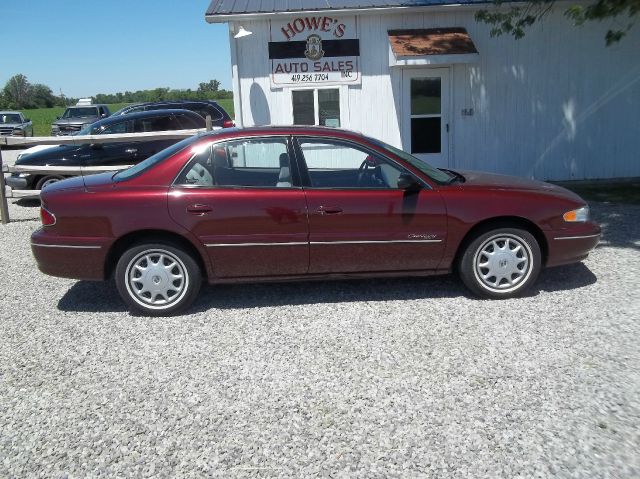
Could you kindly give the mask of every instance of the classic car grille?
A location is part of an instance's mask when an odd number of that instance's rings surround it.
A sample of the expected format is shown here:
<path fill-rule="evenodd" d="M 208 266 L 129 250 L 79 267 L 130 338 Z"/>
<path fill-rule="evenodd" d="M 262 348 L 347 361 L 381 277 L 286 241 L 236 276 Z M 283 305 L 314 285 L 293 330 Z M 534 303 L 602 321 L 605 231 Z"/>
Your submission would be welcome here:
<path fill-rule="evenodd" d="M 10 128 L 4 127 L 0 127 L 0 135 L 10 135 L 13 130 L 13 127 L 8 127 Z"/>

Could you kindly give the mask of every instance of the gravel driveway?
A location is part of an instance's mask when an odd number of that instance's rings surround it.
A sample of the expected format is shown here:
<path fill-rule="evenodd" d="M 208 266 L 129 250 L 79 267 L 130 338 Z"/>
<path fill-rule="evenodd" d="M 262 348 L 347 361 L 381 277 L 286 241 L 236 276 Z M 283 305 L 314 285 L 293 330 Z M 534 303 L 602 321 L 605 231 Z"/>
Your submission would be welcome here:
<path fill-rule="evenodd" d="M 189 315 L 167 319 L 132 317 L 124 310 L 113 285 L 50 278 L 37 271 L 29 249 L 29 234 L 38 227 L 38 208 L 11 201 L 12 223 L 0 231 L 0 477 L 316 477 L 563 477 L 640 477 L 640 206 L 595 205 L 596 217 L 606 226 L 603 244 L 582 264 L 545 271 L 530 297 L 499 302 L 471 299 L 456 278 L 440 278 L 229 286 L 205 288 Z"/>

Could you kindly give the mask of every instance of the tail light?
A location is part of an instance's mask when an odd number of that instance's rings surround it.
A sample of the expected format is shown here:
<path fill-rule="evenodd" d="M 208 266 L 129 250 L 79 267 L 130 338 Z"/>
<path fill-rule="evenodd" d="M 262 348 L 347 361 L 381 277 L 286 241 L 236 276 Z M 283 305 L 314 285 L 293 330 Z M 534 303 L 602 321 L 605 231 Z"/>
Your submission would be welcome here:
<path fill-rule="evenodd" d="M 56 221 L 56 218 L 54 214 L 49 211 L 43 206 L 41 206 L 40 213 L 41 219 L 43 226 L 51 226 L 55 225 Z"/>
<path fill-rule="evenodd" d="M 224 120 L 223 124 L 223 128 L 230 128 L 235 127 L 235 125 L 233 121 L 229 119 L 230 120 Z"/>

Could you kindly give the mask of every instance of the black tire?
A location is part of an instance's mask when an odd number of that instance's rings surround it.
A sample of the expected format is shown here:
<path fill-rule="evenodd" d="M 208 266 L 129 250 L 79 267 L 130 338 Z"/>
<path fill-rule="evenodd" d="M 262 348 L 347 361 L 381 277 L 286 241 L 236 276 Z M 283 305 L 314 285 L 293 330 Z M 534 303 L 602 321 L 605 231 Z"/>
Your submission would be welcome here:
<path fill-rule="evenodd" d="M 51 175 L 47 175 L 38 179 L 36 183 L 35 188 L 36 190 L 40 190 L 47 185 L 64 179 L 65 178 L 61 176 Z"/>
<path fill-rule="evenodd" d="M 485 298 L 504 299 L 520 296 L 537 280 L 541 267 L 541 256 L 540 247 L 534 236 L 527 231 L 519 228 L 504 227 L 484 231 L 478 234 L 466 247 L 460 259 L 458 266 L 459 275 L 467 288 L 476 295 Z"/>
<path fill-rule="evenodd" d="M 182 248 L 169 242 L 142 243 L 133 246 L 123 253 L 116 266 L 115 273 L 115 279 L 118 291 L 123 300 L 132 311 L 151 316 L 168 316 L 185 309 L 192 304 L 199 292 L 202 280 L 200 268 L 193 257 Z M 151 270 L 145 271 L 150 266 Z"/>

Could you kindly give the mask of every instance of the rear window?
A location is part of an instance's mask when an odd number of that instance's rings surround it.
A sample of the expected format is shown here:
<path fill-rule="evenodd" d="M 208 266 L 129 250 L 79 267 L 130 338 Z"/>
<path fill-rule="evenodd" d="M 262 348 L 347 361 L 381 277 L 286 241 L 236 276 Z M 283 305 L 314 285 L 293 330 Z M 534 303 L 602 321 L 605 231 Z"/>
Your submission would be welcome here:
<path fill-rule="evenodd" d="M 186 148 L 193 143 L 197 141 L 200 137 L 196 135 L 185 139 L 151 156 L 145 160 L 130 168 L 116 173 L 113 178 L 117 182 L 125 181 L 141 174 L 170 157 Z"/>

